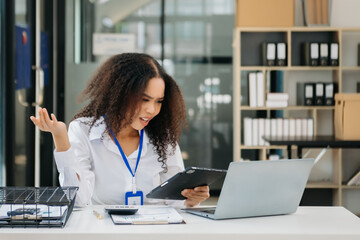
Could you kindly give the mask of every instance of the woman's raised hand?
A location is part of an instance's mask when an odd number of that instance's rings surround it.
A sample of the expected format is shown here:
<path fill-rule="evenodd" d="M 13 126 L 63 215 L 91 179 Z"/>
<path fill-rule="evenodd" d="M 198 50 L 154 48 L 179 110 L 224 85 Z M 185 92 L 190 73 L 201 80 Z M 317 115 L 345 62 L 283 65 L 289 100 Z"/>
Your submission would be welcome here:
<path fill-rule="evenodd" d="M 65 123 L 58 121 L 57 120 L 54 114 L 51 114 L 51 120 L 48 113 L 46 109 L 44 108 L 39 108 L 39 117 L 37 118 L 33 116 L 30 117 L 30 118 L 35 125 L 40 128 L 40 130 L 47 132 L 50 132 L 55 135 L 65 131 L 66 132 L 67 132 Z"/>
<path fill-rule="evenodd" d="M 63 122 L 57 120 L 54 114 L 51 114 L 51 120 L 48 113 L 46 109 L 44 108 L 39 108 L 39 117 L 37 118 L 33 116 L 30 117 L 33 123 L 43 131 L 52 133 L 55 144 L 57 151 L 66 151 L 70 146 L 69 140 L 68 138 L 66 124 Z"/>

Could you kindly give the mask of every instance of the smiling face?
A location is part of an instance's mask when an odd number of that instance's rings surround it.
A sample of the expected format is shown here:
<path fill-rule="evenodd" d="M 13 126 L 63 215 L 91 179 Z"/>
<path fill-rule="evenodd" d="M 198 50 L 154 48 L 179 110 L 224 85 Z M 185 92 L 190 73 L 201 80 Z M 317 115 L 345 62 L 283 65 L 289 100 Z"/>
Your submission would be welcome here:
<path fill-rule="evenodd" d="M 164 99 L 165 87 L 165 81 L 161 78 L 153 78 L 148 81 L 147 86 L 143 94 L 142 99 L 139 105 L 139 108 L 134 117 L 132 118 L 131 127 L 137 130 L 140 130 L 146 127 L 151 119 L 158 115 L 161 109 L 162 103 Z"/>

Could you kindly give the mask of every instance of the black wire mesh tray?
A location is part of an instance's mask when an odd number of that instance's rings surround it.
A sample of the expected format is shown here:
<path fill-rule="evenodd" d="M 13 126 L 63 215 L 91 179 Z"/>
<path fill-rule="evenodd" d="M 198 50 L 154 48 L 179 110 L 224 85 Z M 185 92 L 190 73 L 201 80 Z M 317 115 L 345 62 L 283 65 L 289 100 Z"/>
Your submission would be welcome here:
<path fill-rule="evenodd" d="M 78 187 L 0 187 L 0 227 L 64 227 L 72 212 Z"/>

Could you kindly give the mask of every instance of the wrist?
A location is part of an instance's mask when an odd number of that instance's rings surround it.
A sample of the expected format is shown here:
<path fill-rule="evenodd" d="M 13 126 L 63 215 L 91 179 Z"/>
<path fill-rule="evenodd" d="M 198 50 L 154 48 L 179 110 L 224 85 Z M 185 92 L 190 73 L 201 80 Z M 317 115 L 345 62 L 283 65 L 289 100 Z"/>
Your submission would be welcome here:
<path fill-rule="evenodd" d="M 57 133 L 59 134 L 53 133 L 53 135 L 52 133 L 54 142 L 56 150 L 56 151 L 61 152 L 66 151 L 70 148 L 70 144 L 69 139 L 67 133 L 67 132 L 63 133 Z"/>

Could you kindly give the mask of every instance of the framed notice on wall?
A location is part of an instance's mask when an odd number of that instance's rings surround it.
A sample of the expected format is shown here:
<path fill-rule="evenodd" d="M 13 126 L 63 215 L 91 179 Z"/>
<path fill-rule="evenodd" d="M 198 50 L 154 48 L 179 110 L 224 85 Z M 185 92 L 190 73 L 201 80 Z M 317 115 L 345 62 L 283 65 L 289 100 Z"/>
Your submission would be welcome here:
<path fill-rule="evenodd" d="M 94 33 L 93 36 L 93 54 L 96 55 L 111 55 L 118 54 L 126 52 L 134 52 L 135 50 L 135 38 L 134 34 L 111 33 Z"/>

